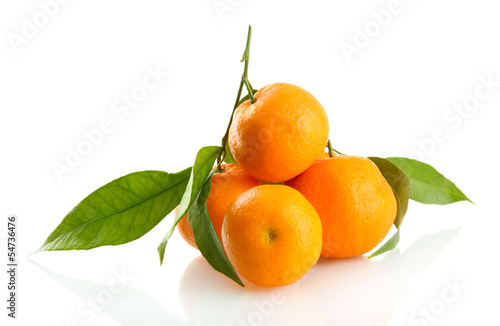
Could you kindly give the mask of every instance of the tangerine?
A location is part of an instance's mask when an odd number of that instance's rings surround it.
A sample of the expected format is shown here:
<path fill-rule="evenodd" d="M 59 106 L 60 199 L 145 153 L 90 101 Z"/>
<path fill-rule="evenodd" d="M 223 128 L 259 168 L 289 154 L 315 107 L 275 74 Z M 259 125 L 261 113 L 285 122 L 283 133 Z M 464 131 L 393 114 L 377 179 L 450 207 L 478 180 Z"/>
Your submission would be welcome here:
<path fill-rule="evenodd" d="M 365 253 L 371 250 L 385 238 L 395 219 L 397 211 L 396 200 L 392 189 L 375 164 L 370 160 L 363 157 L 343 155 L 335 155 L 331 158 L 320 160 L 311 165 L 304 173 L 286 183 L 304 195 L 316 209 L 321 219 L 323 230 L 323 240 L 322 257 L 341 258 L 357 256 Z"/>
<path fill-rule="evenodd" d="M 297 191 L 290 187 L 283 185 L 260 185 L 245 192 L 236 198 L 229 206 L 223 223 L 222 236 L 224 249 L 232 265 L 241 276 L 255 285 L 271 287 L 288 285 L 298 280 L 309 271 L 319 258 L 322 245 L 322 231 L 320 218 L 312 205 Z"/>
<path fill-rule="evenodd" d="M 211 187 L 209 195 L 206 202 L 208 211 L 211 221 L 218 236 L 221 240 L 221 229 L 226 210 L 230 203 L 238 196 L 247 190 L 260 184 L 258 181 L 248 174 L 237 164 L 222 164 L 221 167 L 222 172 L 215 173 L 211 180 Z M 188 213 L 177 224 L 178 230 L 184 240 L 193 247 L 197 249 L 193 232 L 188 220 Z"/>
<path fill-rule="evenodd" d="M 329 124 L 325 110 L 313 95 L 300 87 L 285 83 L 275 83 L 261 88 L 255 95 L 256 100 L 253 104 L 249 99 L 245 101 L 236 110 L 229 130 L 229 141 L 230 149 L 237 163 L 241 165 L 243 169 L 258 180 L 275 183 L 283 182 L 297 176 L 308 168 L 317 158 L 326 146 L 329 132 Z"/>

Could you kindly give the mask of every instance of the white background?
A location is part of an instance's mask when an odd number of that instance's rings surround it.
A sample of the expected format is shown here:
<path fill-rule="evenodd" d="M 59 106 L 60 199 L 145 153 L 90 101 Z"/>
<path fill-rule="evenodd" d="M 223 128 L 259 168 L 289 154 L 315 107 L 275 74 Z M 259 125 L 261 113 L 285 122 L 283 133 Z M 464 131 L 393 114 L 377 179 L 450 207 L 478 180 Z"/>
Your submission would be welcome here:
<path fill-rule="evenodd" d="M 39 2 L 31 1 L 2 1 L 0 5 L 0 148 L 2 153 L 0 179 L 1 252 L 5 253 L 7 214 L 18 214 L 19 293 L 18 320 L 8 319 L 2 307 L 2 325 L 49 325 L 59 326 L 96 325 L 500 325 L 497 239 L 500 226 L 498 208 L 498 156 L 500 85 L 495 86 L 472 108 L 459 115 L 453 105 L 472 103 L 481 78 L 500 82 L 499 4 L 490 0 L 460 1 L 401 0 L 382 28 L 371 13 L 392 8 L 389 1 L 272 1 L 255 0 L 153 1 L 66 1 L 45 23 Z M 442 207 L 411 203 L 403 226 L 399 250 L 371 261 L 362 258 L 340 261 L 323 261 L 295 286 L 278 289 L 239 288 L 216 273 L 175 233 L 167 248 L 165 264 L 160 269 L 156 247 L 171 224 L 172 214 L 142 239 L 122 246 L 101 248 L 85 252 L 42 252 L 27 258 L 81 199 L 103 184 L 130 172 L 153 169 L 175 172 L 191 165 L 197 150 L 204 145 L 218 145 L 225 131 L 243 67 L 239 61 L 244 49 L 248 23 L 254 27 L 251 51 L 250 80 L 256 88 L 275 82 L 292 82 L 312 92 L 324 106 L 330 119 L 330 137 L 336 149 L 346 153 L 368 156 L 417 156 L 453 180 L 476 205 L 464 202 Z M 111 119 L 114 129 L 60 180 L 52 168 L 55 161 L 65 165 L 67 153 L 85 139 L 84 132 L 97 128 L 103 119 Z M 127 115 L 112 110 L 113 103 L 142 84 L 148 66 L 170 74 Z M 369 27 L 372 35 L 347 58 L 340 49 L 360 38 L 359 31 Z M 3 272 L 0 296 L 5 307 L 7 278 Z M 23 36 L 35 16 L 43 26 Z M 213 4 L 231 6 L 219 14 Z M 12 45 L 15 38 L 25 37 L 23 44 Z M 441 134 L 436 141 L 429 140 L 434 133 Z M 114 293 L 105 285 L 115 283 Z"/>

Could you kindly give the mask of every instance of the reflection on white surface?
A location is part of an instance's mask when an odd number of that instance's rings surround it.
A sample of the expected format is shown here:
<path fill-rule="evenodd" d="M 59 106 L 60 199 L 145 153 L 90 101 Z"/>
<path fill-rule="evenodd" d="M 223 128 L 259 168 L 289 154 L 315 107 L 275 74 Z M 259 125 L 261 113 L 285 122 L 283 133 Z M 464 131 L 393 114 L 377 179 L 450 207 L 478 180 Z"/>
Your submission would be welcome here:
<path fill-rule="evenodd" d="M 423 236 L 401 254 L 399 250 L 386 254 L 382 260 L 375 262 L 363 256 L 347 259 L 321 259 L 316 265 L 304 278 L 289 286 L 277 288 L 265 288 L 253 286 L 244 280 L 247 288 L 241 288 L 229 279 L 213 270 L 204 258 L 200 256 L 194 259 L 186 269 L 179 285 L 179 299 L 184 310 L 193 325 L 233 325 L 238 326 L 271 325 L 315 325 L 370 326 L 387 325 L 396 307 L 399 296 L 407 294 L 406 279 L 426 269 L 433 263 L 445 246 L 451 242 L 460 229 L 450 229 Z"/>
<path fill-rule="evenodd" d="M 119 279 L 113 284 L 106 284 L 106 285 L 91 281 L 73 278 L 55 273 L 32 261 L 36 265 L 58 282 L 77 294 L 83 299 L 82 304 L 77 310 L 78 316 L 74 316 L 83 322 L 86 325 L 92 325 L 94 315 L 102 312 L 122 325 L 127 326 L 136 326 L 140 325 L 155 326 L 163 326 L 167 325 L 178 326 L 186 326 L 190 324 L 174 314 L 159 301 L 143 291 L 125 284 L 121 284 Z"/>
<path fill-rule="evenodd" d="M 460 232 L 461 227 L 458 228 L 448 229 L 425 235 L 420 238 L 416 241 L 402 253 L 397 249 L 391 251 L 385 254 L 382 260 L 377 262 L 377 264 L 383 266 L 390 274 L 397 287 L 398 292 L 398 296 L 408 295 L 409 291 L 406 282 L 407 279 L 425 270 L 432 265 L 446 246 L 454 240 L 455 236 Z"/>
<path fill-rule="evenodd" d="M 383 269 L 364 257 L 338 260 L 322 259 L 303 279 L 289 286 L 277 288 L 259 288 L 250 284 L 245 288 L 238 289 L 223 276 L 212 269 L 203 257 L 199 256 L 188 266 L 180 284 L 179 295 L 183 308 L 194 325 L 337 325 L 384 325 L 389 320 L 397 300 L 396 291 L 391 289 L 392 285 L 390 277 Z"/>
<path fill-rule="evenodd" d="M 224 276 L 213 270 L 203 257 L 199 256 L 192 261 L 186 269 L 179 285 L 179 299 L 183 309 L 189 320 L 185 320 L 174 313 L 154 297 L 143 291 L 127 285 L 115 293 L 109 303 L 101 307 L 101 311 L 122 325 L 213 325 L 222 326 L 229 325 L 240 326 L 271 325 L 367 325 L 374 326 L 387 324 L 396 308 L 398 297 L 408 293 L 405 280 L 429 267 L 461 229 L 445 230 L 424 236 L 418 240 L 402 253 L 397 249 L 385 255 L 382 260 L 375 262 L 362 256 L 348 259 L 321 259 L 309 273 L 299 281 L 289 286 L 277 288 L 265 288 L 254 286 L 243 280 L 248 286 L 242 288 Z M 109 291 L 109 286 L 90 281 L 77 279 L 55 273 L 33 262 L 58 282 L 87 300 Z"/>
<path fill-rule="evenodd" d="M 262 288 L 249 284 L 243 289 L 222 275 L 214 271 L 201 255 L 193 260 L 184 273 L 179 288 L 179 298 L 185 312 L 191 320 L 193 325 L 278 325 L 306 325 L 323 324 L 319 310 L 314 300 L 302 285 L 303 281 L 298 282 L 291 286 L 278 288 Z"/>

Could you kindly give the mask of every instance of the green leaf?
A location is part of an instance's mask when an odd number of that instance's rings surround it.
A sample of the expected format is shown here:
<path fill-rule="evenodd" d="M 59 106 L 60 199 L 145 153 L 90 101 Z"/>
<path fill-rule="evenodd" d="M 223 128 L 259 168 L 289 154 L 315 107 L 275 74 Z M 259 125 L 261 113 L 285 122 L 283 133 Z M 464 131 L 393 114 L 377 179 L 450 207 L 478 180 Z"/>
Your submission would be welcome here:
<path fill-rule="evenodd" d="M 409 179 L 404 172 L 399 169 L 396 165 L 385 159 L 377 157 L 367 157 L 371 160 L 376 164 L 380 171 L 391 187 L 395 195 L 397 203 L 397 214 L 394 223 L 397 228 L 399 228 L 407 211 L 411 188 Z"/>
<path fill-rule="evenodd" d="M 367 157 L 376 164 L 380 171 L 391 187 L 395 196 L 397 204 L 397 212 L 394 224 L 398 229 L 395 235 L 392 237 L 381 247 L 374 253 L 367 258 L 371 258 L 391 250 L 397 246 L 400 237 L 399 228 L 407 211 L 411 189 L 411 185 L 409 179 L 403 171 L 402 171 L 395 165 L 386 159 L 377 157 Z"/>
<path fill-rule="evenodd" d="M 213 167 L 215 161 L 218 155 L 221 150 L 221 146 L 207 146 L 209 147 L 204 147 L 199 150 L 196 157 L 187 186 L 183 195 L 173 224 L 168 232 L 164 237 L 158 248 L 160 259 L 160 264 L 162 264 L 167 243 L 172 234 L 176 226 L 191 206 L 199 194 L 205 182 Z"/>
<path fill-rule="evenodd" d="M 138 239 L 149 231 L 155 226 L 179 204 L 189 179 L 191 167 L 175 174 L 171 174 L 161 171 L 147 171 L 132 173 L 117 179 L 103 186 L 92 193 L 79 203 L 63 220 L 38 251 L 72 250 L 79 249 L 90 249 L 106 245 L 120 245 Z"/>
<path fill-rule="evenodd" d="M 443 205 L 461 201 L 470 201 L 456 185 L 445 177 L 434 168 L 428 164 L 412 159 L 400 157 L 391 157 L 387 159 L 398 167 L 407 175 L 410 180 L 411 186 L 411 191 L 410 198 L 415 201 L 425 204 L 436 204 Z"/>
<path fill-rule="evenodd" d="M 374 257 L 389 251 L 395 248 L 399 242 L 400 238 L 400 229 L 398 229 L 396 233 L 381 247 L 375 252 L 368 257 L 370 259 Z"/>
<path fill-rule="evenodd" d="M 243 287 L 244 285 L 238 276 L 225 253 L 211 221 L 209 215 L 207 208 L 206 201 L 210 192 L 211 183 L 211 179 L 215 171 L 215 169 L 207 178 L 197 198 L 189 210 L 188 213 L 189 222 L 192 228 L 196 244 L 202 254 L 212 267 L 216 270 L 230 278 Z"/>
<path fill-rule="evenodd" d="M 224 160 L 224 162 L 229 163 L 236 163 L 236 161 L 233 156 L 232 154 L 229 146 L 229 142 L 226 142 L 225 148 L 225 152 L 226 154 Z"/>

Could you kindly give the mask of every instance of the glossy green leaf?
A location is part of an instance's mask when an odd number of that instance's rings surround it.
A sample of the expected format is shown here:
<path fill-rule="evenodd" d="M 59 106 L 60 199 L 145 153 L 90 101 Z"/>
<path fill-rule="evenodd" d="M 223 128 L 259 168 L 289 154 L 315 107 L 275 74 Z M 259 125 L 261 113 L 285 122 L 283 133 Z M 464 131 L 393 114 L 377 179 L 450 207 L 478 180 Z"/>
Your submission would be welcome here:
<path fill-rule="evenodd" d="M 375 163 L 393 190 L 397 203 L 397 214 L 394 223 L 397 228 L 399 228 L 407 211 L 411 188 L 409 179 L 404 172 L 399 169 L 396 165 L 385 159 L 377 157 L 367 157 Z"/>
<path fill-rule="evenodd" d="M 213 167 L 215 161 L 221 149 L 221 146 L 207 146 L 209 147 L 204 147 L 199 150 L 196 157 L 187 186 L 181 200 L 178 211 L 177 211 L 174 222 L 158 247 L 158 251 L 160 258 L 160 262 L 162 264 L 167 243 L 178 223 L 186 213 L 198 196 L 205 182 Z"/>
<path fill-rule="evenodd" d="M 188 182 L 191 171 L 191 167 L 173 175 L 162 171 L 147 171 L 132 173 L 117 179 L 99 188 L 84 199 L 70 212 L 50 235 L 39 251 L 89 249 L 107 245 L 120 245 L 138 239 L 149 231 L 155 226 L 179 204 Z"/>
<path fill-rule="evenodd" d="M 372 258 L 389 251 L 394 249 L 397 245 L 399 243 L 400 237 L 400 229 L 398 229 L 396 233 L 381 247 L 375 252 L 368 257 L 368 258 Z"/>
<path fill-rule="evenodd" d="M 206 201 L 210 192 L 211 183 L 211 179 L 214 173 L 212 172 L 207 178 L 197 198 L 189 210 L 188 213 L 189 222 L 192 228 L 196 244 L 201 253 L 213 268 L 223 274 L 230 278 L 240 285 L 244 286 L 227 257 L 211 221 L 209 215 L 207 208 Z"/>
<path fill-rule="evenodd" d="M 434 204 L 443 205 L 461 201 L 470 201 L 456 185 L 445 177 L 434 168 L 428 164 L 412 159 L 400 157 L 391 157 L 386 159 L 394 164 L 406 174 L 410 180 L 411 186 L 411 191 L 410 198 L 415 201 L 425 204 Z"/>

